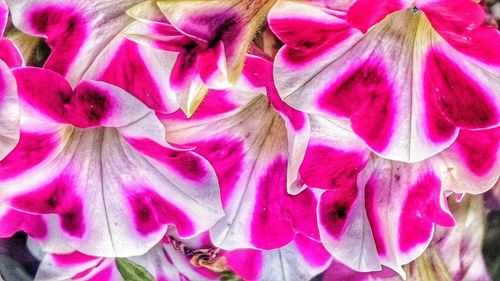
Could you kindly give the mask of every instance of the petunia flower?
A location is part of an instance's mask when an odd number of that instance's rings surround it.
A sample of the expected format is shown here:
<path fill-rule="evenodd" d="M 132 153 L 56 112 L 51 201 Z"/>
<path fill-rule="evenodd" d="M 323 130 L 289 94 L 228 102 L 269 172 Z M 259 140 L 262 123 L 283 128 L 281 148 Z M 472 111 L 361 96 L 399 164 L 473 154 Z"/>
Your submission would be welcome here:
<path fill-rule="evenodd" d="M 133 95 L 154 110 L 162 112 L 172 112 L 178 109 L 177 100 L 170 89 L 168 79 L 175 59 L 174 55 L 137 44 L 127 39 L 124 34 L 125 30 L 133 30 L 140 27 L 139 23 L 126 14 L 127 9 L 144 1 L 138 0 L 117 0 L 103 1 L 95 0 L 89 1 L 85 0 L 73 1 L 41 0 L 32 1 L 22 0 L 7 0 L 12 14 L 13 24 L 23 32 L 31 35 L 45 38 L 51 49 L 50 54 L 43 67 L 52 70 L 64 76 L 73 87 L 79 84 L 81 80 L 99 80 L 120 87 Z"/>
<path fill-rule="evenodd" d="M 223 90 L 236 83 L 243 67 L 245 55 L 253 38 L 265 20 L 267 13 L 276 0 L 213 0 L 211 1 L 147 1 L 132 8 L 127 12 L 133 17 L 144 23 L 143 29 L 127 30 L 128 36 L 134 40 L 148 44 L 156 48 L 172 52 L 178 54 L 170 76 L 170 86 L 177 95 L 180 106 L 188 117 L 193 114 L 206 94 L 208 89 Z"/>
<path fill-rule="evenodd" d="M 304 154 L 309 129 L 307 116 L 288 107 L 280 100 L 272 83 L 272 65 L 269 60 L 248 54 L 243 72 L 236 86 L 226 90 L 211 90 L 193 116 L 187 119 L 182 112 L 160 116 L 166 128 L 168 141 L 185 146 L 195 147 L 194 151 L 206 158 L 214 167 L 220 182 L 222 204 L 226 215 L 210 231 L 210 236 L 215 246 L 228 250 L 240 248 L 271 249 L 283 246 L 291 242 L 298 233 L 319 241 L 315 212 L 317 201 L 316 196 L 312 190 L 306 190 L 297 196 L 289 195 L 286 189 L 296 190 L 297 171 Z"/>
<path fill-rule="evenodd" d="M 339 261 L 357 271 L 367 271 L 380 270 L 382 265 L 391 268 L 404 277 L 401 265 L 411 262 L 423 252 L 431 241 L 435 224 L 447 227 L 453 226 L 454 222 L 446 203 L 446 195 L 451 191 L 459 193 L 481 193 L 491 188 L 500 175 L 499 160 L 498 128 L 478 131 L 461 130 L 459 136 L 453 145 L 444 151 L 424 161 L 417 163 L 407 163 L 388 160 L 374 155 L 358 136 L 350 130 L 339 126 L 322 116 L 310 115 L 311 127 L 311 136 L 304 160 L 299 170 L 299 178 L 308 187 L 325 189 L 319 200 L 318 211 L 318 220 L 321 240 L 330 253 Z M 480 143 L 480 146 L 472 145 L 472 142 Z"/>
<path fill-rule="evenodd" d="M 137 255 L 145 253 L 162 238 L 169 225 L 175 226 L 182 237 L 190 237 L 208 229 L 223 215 L 216 175 L 208 161 L 191 150 L 174 148 L 165 140 L 165 130 L 153 111 L 130 94 L 122 89 L 104 82 L 88 80 L 83 81 L 74 88 L 60 75 L 50 70 L 28 67 L 14 69 L 22 111 L 20 141 L 13 151 L 0 162 L 0 200 L 18 211 L 36 214 L 44 214 L 49 226 L 49 238 L 45 249 L 58 252 L 59 247 L 70 247 L 85 254 L 106 257 Z"/>
<path fill-rule="evenodd" d="M 497 46 L 500 41 L 500 32 L 484 22 L 485 12 L 481 6 L 469 0 L 427 0 L 407 1 L 390 0 L 375 2 L 368 0 L 350 1 L 346 8 L 346 1 L 302 1 L 282 0 L 271 9 L 268 21 L 271 28 L 285 45 L 277 55 L 274 70 L 277 88 L 284 101 L 293 107 L 304 112 L 321 115 L 343 127 L 350 128 L 379 156 L 393 160 L 408 162 L 422 161 L 442 151 L 454 143 L 462 130 L 476 130 L 497 127 L 500 120 L 500 76 L 500 50 Z"/>

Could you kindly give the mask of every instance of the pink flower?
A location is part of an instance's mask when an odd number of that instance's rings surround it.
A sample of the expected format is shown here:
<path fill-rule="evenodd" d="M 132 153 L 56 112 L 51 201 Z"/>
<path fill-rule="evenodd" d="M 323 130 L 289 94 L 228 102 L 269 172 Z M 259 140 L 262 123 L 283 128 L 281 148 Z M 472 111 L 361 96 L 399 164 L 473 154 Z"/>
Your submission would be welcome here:
<path fill-rule="evenodd" d="M 264 21 L 268 11 L 276 0 L 243 0 L 241 1 L 205 1 L 195 2 L 147 1 L 129 10 L 128 14 L 145 24 L 140 28 L 127 31 L 129 38 L 148 44 L 156 48 L 172 52 L 178 53 L 170 77 L 170 86 L 177 96 L 179 104 L 187 116 L 191 116 L 202 101 L 208 89 L 220 90 L 229 88 L 236 82 L 243 67 L 244 58 L 250 44 L 257 31 Z"/>
<path fill-rule="evenodd" d="M 55 250 L 69 246 L 86 254 L 100 256 L 130 256 L 144 253 L 161 239 L 169 224 L 175 226 L 182 237 L 190 237 L 208 229 L 223 215 L 216 176 L 210 164 L 196 153 L 186 149 L 175 148 L 166 141 L 164 128 L 153 112 L 133 96 L 122 89 L 104 82 L 88 80 L 82 81 L 73 89 L 61 75 L 49 70 L 28 67 L 13 69 L 17 85 L 22 112 L 20 141 L 12 152 L 0 162 L 1 198 L 10 206 L 20 211 L 37 214 L 44 214 L 50 228 L 48 235 L 42 239 L 48 249 Z"/>
<path fill-rule="evenodd" d="M 361 0 L 353 1 L 348 8 L 336 5 L 336 1 L 316 1 L 309 3 L 301 1 L 281 1 L 272 9 L 268 20 L 272 29 L 285 44 L 278 54 L 274 69 L 277 88 L 282 98 L 293 107 L 305 112 L 324 116 L 343 127 L 351 128 L 375 153 L 385 158 L 407 162 L 416 162 L 424 160 L 449 147 L 457 138 L 460 131 L 494 128 L 499 124 L 499 96 L 500 80 L 497 75 L 500 65 L 500 51 L 492 42 L 500 40 L 500 34 L 495 28 L 484 23 L 485 15 L 482 7 L 469 0 L 384 1 L 378 2 Z"/>

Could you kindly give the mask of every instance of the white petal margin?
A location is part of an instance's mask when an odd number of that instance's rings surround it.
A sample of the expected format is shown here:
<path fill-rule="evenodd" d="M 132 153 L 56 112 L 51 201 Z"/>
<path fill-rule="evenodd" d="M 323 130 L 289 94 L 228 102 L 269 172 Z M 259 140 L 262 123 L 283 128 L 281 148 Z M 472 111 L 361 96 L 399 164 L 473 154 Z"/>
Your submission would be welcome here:
<path fill-rule="evenodd" d="M 17 144 L 19 139 L 19 109 L 17 93 L 17 87 L 15 79 L 7 66 L 4 62 L 0 61 L 0 160 L 4 158 Z"/>

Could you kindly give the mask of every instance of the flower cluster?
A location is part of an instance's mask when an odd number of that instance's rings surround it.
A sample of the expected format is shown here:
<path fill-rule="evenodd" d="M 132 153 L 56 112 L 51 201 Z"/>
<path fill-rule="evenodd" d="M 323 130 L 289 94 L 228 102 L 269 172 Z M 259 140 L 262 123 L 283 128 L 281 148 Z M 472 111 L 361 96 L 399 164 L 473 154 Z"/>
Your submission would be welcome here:
<path fill-rule="evenodd" d="M 407 276 L 402 266 L 418 258 L 431 243 L 435 226 L 453 227 L 456 223 L 446 201 L 449 194 L 482 193 L 490 189 L 500 178 L 500 32 L 488 21 L 483 6 L 470 0 L 96 0 L 0 0 L 0 36 L 9 25 L 31 41 L 41 37 L 51 50 L 42 67 L 30 65 L 21 41 L 9 36 L 0 39 L 0 237 L 8 237 L 21 230 L 29 235 L 31 248 L 42 259 L 36 280 L 232 280 L 308 280 L 332 266 L 324 280 L 342 280 L 340 269 L 363 272 L 381 271 L 394 278 Z"/>

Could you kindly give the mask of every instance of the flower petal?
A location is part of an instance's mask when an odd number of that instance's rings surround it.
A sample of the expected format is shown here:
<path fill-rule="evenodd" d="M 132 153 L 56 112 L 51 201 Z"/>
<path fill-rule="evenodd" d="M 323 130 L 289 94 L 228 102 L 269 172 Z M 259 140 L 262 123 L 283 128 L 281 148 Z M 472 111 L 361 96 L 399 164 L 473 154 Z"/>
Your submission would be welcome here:
<path fill-rule="evenodd" d="M 9 237 L 13 235 L 17 232 L 21 230 L 25 232 L 31 237 L 38 239 L 42 239 L 46 237 L 47 233 L 47 225 L 45 221 L 39 215 L 35 215 L 18 211 L 9 207 L 5 204 L 1 203 L 0 206 L 0 224 L 2 227 L 0 230 L 0 237 Z"/>
<path fill-rule="evenodd" d="M 245 280 L 274 280 L 278 278 L 281 280 L 308 280 L 320 273 L 330 264 L 331 258 L 329 254 L 320 243 L 298 234 L 293 242 L 281 248 L 267 251 L 263 251 L 247 249 L 240 249 L 224 253 L 229 266 L 237 275 Z"/>
<path fill-rule="evenodd" d="M 16 145 L 19 139 L 19 109 L 17 93 L 17 88 L 15 79 L 12 75 L 6 64 L 0 60 L 0 160 L 4 158 Z"/>
<path fill-rule="evenodd" d="M 449 148 L 437 156 L 444 161 L 444 165 L 443 172 L 446 176 L 443 184 L 446 188 L 458 193 L 466 192 L 476 194 L 485 192 L 493 186 L 497 181 L 500 175 L 500 145 L 498 140 L 500 139 L 500 128 L 475 131 L 461 130 L 456 142 Z"/>
<path fill-rule="evenodd" d="M 457 223 L 453 229 L 437 227 L 431 246 L 439 251 L 439 254 L 451 277 L 456 280 L 491 280 L 482 253 L 484 234 L 486 224 L 484 214 L 484 202 L 480 196 L 467 196 L 460 202 L 455 202 L 449 200 L 450 206 Z"/>
<path fill-rule="evenodd" d="M 283 105 L 280 109 L 276 97 L 266 96 L 266 81 L 272 81 L 270 63 L 255 57 L 248 57 L 246 66 L 240 79 L 234 88 L 221 91 L 210 91 L 197 112 L 188 120 L 180 118 L 176 115 L 163 116 L 170 142 L 196 147 L 195 151 L 209 160 L 216 170 L 220 182 L 222 201 L 226 216 L 209 231 L 214 244 L 224 249 L 249 248 L 271 249 L 285 245 L 290 242 L 298 231 L 310 237 L 318 239 L 314 213 L 316 198 L 311 191 L 307 190 L 296 196 L 287 195 L 287 172 L 290 158 L 287 126 L 280 114 L 273 106 L 277 104 L 278 109 L 285 112 Z M 256 70 L 268 68 L 268 72 L 260 77 L 255 76 Z M 305 129 L 305 121 L 298 117 Z M 305 214 L 309 214 L 309 219 L 304 220 Z M 291 118 L 287 122 L 292 126 Z"/>
<path fill-rule="evenodd" d="M 496 94 L 499 82 L 496 65 L 479 63 L 439 35 L 424 12 L 413 12 L 410 8 L 391 13 L 367 31 L 365 35 L 353 29 L 345 19 L 345 13 L 322 6 L 290 1 L 282 1 L 271 10 L 269 22 L 271 27 L 285 44 L 277 55 L 274 70 L 277 87 L 281 97 L 291 106 L 304 112 L 326 116 L 343 127 L 349 127 L 377 154 L 388 159 L 407 162 L 419 162 L 444 150 L 455 141 L 460 128 L 471 129 L 484 129 L 498 126 L 498 116 L 500 108 Z M 361 6 L 362 0 L 350 7 Z"/>
<path fill-rule="evenodd" d="M 428 246 L 432 238 L 435 224 L 449 227 L 454 225 L 454 220 L 449 211 L 446 203 L 437 168 L 429 161 L 417 164 L 406 164 L 388 161 L 378 158 L 374 164 L 374 170 L 366 184 L 365 191 L 365 203 L 369 220 L 373 233 L 379 257 L 383 265 L 389 267 L 404 276 L 401 266 L 417 258 Z"/>
<path fill-rule="evenodd" d="M 8 21 L 9 10 L 6 2 L 4 1 L 6 0 L 0 0 L 0 37 L 2 37 L 5 31 L 6 26 Z"/>
<path fill-rule="evenodd" d="M 20 144 L 0 164 L 2 188 L 2 197 L 8 198 L 8 203 L 19 210 L 52 216 L 58 220 L 53 226 L 61 241 L 86 254 L 102 256 L 126 256 L 143 254 L 161 239 L 169 225 L 175 225 L 182 237 L 190 237 L 211 227 L 222 215 L 217 180 L 210 164 L 203 158 L 192 151 L 176 149 L 166 142 L 163 126 L 151 110 L 131 95 L 121 89 L 103 82 L 83 81 L 72 91 L 68 83 L 54 72 L 30 68 L 20 68 L 15 70 L 23 103 L 51 117 L 39 120 L 38 126 L 24 121 Z M 41 79 L 50 78 L 52 87 L 44 88 L 45 83 L 37 84 L 32 82 L 34 70 Z M 93 220 L 94 216 L 103 218 L 106 224 Z"/>
<path fill-rule="evenodd" d="M 9 1 L 8 2 L 11 9 L 15 26 L 28 34 L 46 37 L 47 42 L 51 48 L 51 53 L 44 67 L 65 76 L 74 88 L 82 79 L 101 80 L 123 88 L 141 100 L 153 109 L 164 112 L 175 111 L 178 107 L 168 87 L 168 77 L 173 60 L 166 53 L 153 50 L 145 46 L 140 46 L 127 40 L 122 32 L 127 29 L 132 29 L 138 24 L 125 14 L 127 9 L 140 1 L 136 0 L 99 2 L 101 1 L 74 1 L 70 3 L 62 3 L 52 0 L 34 3 L 30 1 Z"/>
<path fill-rule="evenodd" d="M 11 68 L 16 67 L 22 66 L 24 63 L 24 61 L 20 52 L 18 49 L 11 40 L 7 39 L 0 39 L 0 60 L 1 60 L 7 64 L 7 66 Z"/>
<path fill-rule="evenodd" d="M 449 43 L 455 48 L 471 57 L 490 65 L 500 66 L 500 50 L 490 43 L 500 41 L 500 33 L 496 28 L 485 21 L 486 17 L 486 13 L 484 7 L 480 4 L 473 1 L 465 0 L 449 1 L 451 0 L 416 0 L 417 7 L 424 12 L 437 32 Z"/>
<path fill-rule="evenodd" d="M 386 16 L 391 13 L 402 9 L 407 7 L 413 1 L 407 0 L 387 0 L 376 3 L 372 1 L 368 0 L 357 0 L 349 7 L 347 15 L 348 19 L 354 26 L 358 27 L 361 31 L 365 32 L 371 27 L 379 22 Z"/>
<path fill-rule="evenodd" d="M 229 81 L 235 83 L 243 66 L 242 65 L 246 51 L 254 35 L 274 1 L 260 1 L 206 1 L 202 2 L 182 1 L 178 1 L 174 3 L 167 1 L 159 1 L 158 5 L 170 23 L 183 33 L 198 39 L 204 40 L 208 43 L 208 47 L 216 47 L 219 42 L 223 43 L 227 64 L 227 70 L 229 77 Z"/>
<path fill-rule="evenodd" d="M 179 105 L 188 117 L 192 116 L 209 89 L 225 89 L 236 83 L 240 74 L 248 47 L 268 11 L 275 1 L 229 1 L 178 1 L 174 2 L 166 1 L 157 1 L 157 7 L 153 7 L 153 3 L 142 3 L 129 10 L 129 14 L 145 24 L 142 29 L 135 32 L 127 32 L 130 38 L 164 50 L 178 52 L 179 54 L 170 78 L 172 88 L 178 97 Z M 158 7 L 167 19 L 158 19 Z"/>

